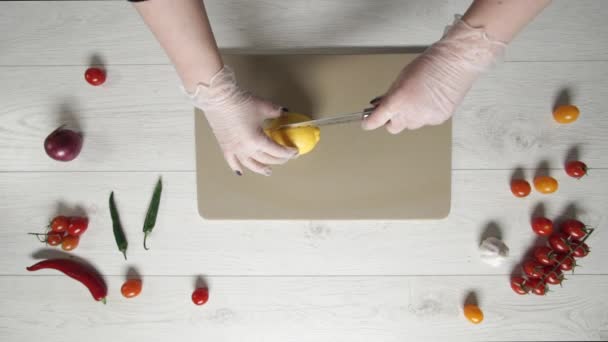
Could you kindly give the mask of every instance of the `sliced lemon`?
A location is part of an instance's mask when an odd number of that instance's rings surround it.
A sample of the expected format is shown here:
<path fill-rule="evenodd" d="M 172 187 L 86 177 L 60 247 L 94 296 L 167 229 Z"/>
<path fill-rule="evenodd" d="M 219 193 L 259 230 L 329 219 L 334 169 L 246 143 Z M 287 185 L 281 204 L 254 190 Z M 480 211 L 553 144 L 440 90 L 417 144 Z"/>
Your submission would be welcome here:
<path fill-rule="evenodd" d="M 298 149 L 300 155 L 308 153 L 314 149 L 320 139 L 320 131 L 319 127 L 313 126 L 280 129 L 276 129 L 278 126 L 312 120 L 309 116 L 302 114 L 289 112 L 284 114 L 280 117 L 272 120 L 268 126 L 264 131 L 271 139 L 282 146 L 293 147 Z"/>

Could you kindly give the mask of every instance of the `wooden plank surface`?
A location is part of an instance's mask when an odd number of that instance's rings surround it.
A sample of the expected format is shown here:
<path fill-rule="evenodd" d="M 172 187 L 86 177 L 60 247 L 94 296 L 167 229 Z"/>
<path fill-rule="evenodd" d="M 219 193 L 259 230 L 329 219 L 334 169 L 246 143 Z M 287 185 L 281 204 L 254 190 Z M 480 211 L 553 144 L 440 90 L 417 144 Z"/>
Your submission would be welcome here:
<path fill-rule="evenodd" d="M 0 128 L 2 132 L 0 143 L 0 170 L 7 171 L 122 171 L 155 170 L 190 171 L 195 169 L 193 109 L 178 88 L 179 82 L 170 66 L 109 66 L 109 82 L 102 87 L 91 87 L 83 81 L 83 68 L 78 66 L 33 67 L 0 67 L 0 104 Z M 575 152 L 592 168 L 608 168 L 608 120 L 604 114 L 608 104 L 608 62 L 501 63 L 475 86 L 454 117 L 453 169 L 512 169 L 518 166 L 535 169 L 543 159 L 553 168 L 560 168 L 569 153 Z M 59 125 L 65 123 L 82 128 L 86 135 L 82 155 L 69 164 L 59 164 L 45 156 L 42 144 L 46 135 Z M 559 93 L 570 93 L 571 101 L 581 107 L 581 119 L 570 125 L 559 125 L 552 120 L 551 110 Z M 361 107 L 365 106 L 369 99 L 361 99 Z M 32 80 L 33 75 L 44 82 Z"/>
<path fill-rule="evenodd" d="M 436 221 L 317 221 L 313 222 L 281 221 L 203 221 L 197 214 L 195 176 L 193 172 L 163 173 L 164 191 L 155 231 L 149 240 L 152 250 L 145 252 L 142 247 L 143 236 L 141 229 L 149 199 L 159 173 L 110 173 L 106 172 L 58 173 L 4 173 L 0 179 L 0 199 L 4 229 L 0 230 L 0 239 L 4 246 L 0 251 L 0 274 L 25 274 L 24 267 L 33 252 L 44 247 L 26 232 L 43 230 L 47 220 L 57 213 L 86 212 L 91 221 L 89 230 L 84 237 L 76 254 L 96 262 L 105 274 L 120 275 L 126 265 L 114 242 L 107 204 L 109 193 L 113 190 L 129 243 L 128 260 L 149 275 L 187 275 L 200 265 L 209 275 L 360 275 L 509 274 L 535 240 L 529 224 L 532 213 L 542 206 L 546 215 L 553 219 L 566 216 L 578 217 L 591 226 L 599 228 L 589 242 L 593 249 L 591 255 L 580 263 L 585 266 L 576 272 L 586 274 L 608 274 L 606 232 L 602 229 L 606 224 L 605 205 L 608 200 L 606 182 L 608 170 L 595 170 L 591 177 L 578 181 L 560 173 L 555 175 L 562 185 L 557 194 L 549 195 L 533 194 L 524 199 L 514 198 L 509 189 L 510 171 L 463 171 L 454 171 L 451 215 L 447 219 Z M 510 249 L 511 256 L 503 267 L 495 269 L 480 262 L 477 247 L 487 229 L 499 231 Z"/>
<path fill-rule="evenodd" d="M 440 0 L 414 1 L 388 0 L 374 3 L 364 0 L 347 1 L 333 0 L 320 0 L 291 2 L 288 6 L 281 0 L 250 1 L 246 0 L 214 1 L 206 1 L 213 28 L 221 48 L 254 51 L 274 50 L 335 48 L 374 48 L 420 46 L 431 44 L 441 36 L 444 27 L 452 21 L 454 14 L 464 12 L 470 2 L 465 0 L 451 1 Z M 108 64 L 168 64 L 167 59 L 136 13 L 126 1 L 2 1 L 0 7 L 0 65 L 87 65 L 92 53 L 99 52 Z M 608 26 L 604 24 L 608 11 L 608 3 L 602 0 L 555 0 L 551 6 L 519 36 L 509 49 L 506 59 L 519 61 L 542 60 L 600 60 L 608 58 Z"/>
<path fill-rule="evenodd" d="M 283 278 L 209 277 L 210 299 L 205 306 L 195 307 L 189 299 L 196 277 L 143 277 L 144 288 L 140 297 L 129 300 L 120 297 L 119 289 L 123 276 L 107 277 L 110 292 L 107 305 L 94 302 L 83 286 L 66 277 L 51 275 L 54 271 L 41 271 L 46 276 L 0 277 L 0 295 L 4 309 L 0 314 L 1 321 L 0 333 L 4 341 L 56 340 L 67 341 L 134 341 L 202 341 L 242 341 L 244 336 L 249 341 L 403 341 L 405 336 L 411 341 L 448 340 L 452 341 L 557 340 L 599 340 L 608 338 L 608 302 L 605 295 L 608 276 L 572 276 L 563 287 L 544 297 L 514 295 L 505 276 L 468 277 L 356 277 L 316 278 L 305 277 Z M 484 323 L 475 326 L 464 319 L 461 306 L 470 290 L 475 292 L 484 314 Z"/>

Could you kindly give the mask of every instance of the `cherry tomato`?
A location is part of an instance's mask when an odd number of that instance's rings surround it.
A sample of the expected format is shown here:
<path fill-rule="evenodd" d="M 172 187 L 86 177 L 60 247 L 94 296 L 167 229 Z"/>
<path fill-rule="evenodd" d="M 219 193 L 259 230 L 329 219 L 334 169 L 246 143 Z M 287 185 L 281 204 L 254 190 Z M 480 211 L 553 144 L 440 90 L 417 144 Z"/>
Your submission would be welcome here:
<path fill-rule="evenodd" d="M 567 124 L 576 121 L 580 114 L 579 110 L 576 106 L 572 105 L 561 105 L 554 109 L 553 115 L 556 122 L 563 124 Z"/>
<path fill-rule="evenodd" d="M 137 296 L 141 293 L 142 289 L 142 281 L 139 279 L 127 279 L 129 280 L 125 281 L 121 287 L 121 294 L 126 298 L 132 298 Z"/>
<path fill-rule="evenodd" d="M 464 314 L 467 319 L 474 324 L 478 324 L 482 322 L 484 318 L 483 312 L 482 312 L 480 308 L 476 305 L 469 304 L 464 306 Z"/>
<path fill-rule="evenodd" d="M 580 243 L 580 244 L 573 248 L 573 256 L 577 258 L 582 258 L 589 254 L 589 250 L 590 252 L 588 245 L 585 243 Z"/>
<path fill-rule="evenodd" d="M 531 223 L 533 231 L 538 235 L 541 236 L 548 236 L 552 234 L 553 232 L 553 224 L 551 220 L 544 217 L 537 217 L 533 218 Z"/>
<path fill-rule="evenodd" d="M 66 251 L 70 251 L 74 249 L 78 246 L 79 242 L 79 237 L 77 236 L 68 235 L 64 237 L 63 237 L 61 245 L 62 249 Z"/>
<path fill-rule="evenodd" d="M 515 293 L 522 295 L 529 294 L 527 293 L 531 290 L 526 286 L 526 281 L 523 277 L 519 276 L 515 276 L 511 278 L 511 287 Z"/>
<path fill-rule="evenodd" d="M 587 174 L 587 167 L 585 163 L 578 161 L 571 161 L 566 164 L 565 169 L 566 173 L 570 176 L 574 178 L 580 179 L 581 178 Z"/>
<path fill-rule="evenodd" d="M 106 74 L 104 70 L 99 68 L 93 67 L 89 68 L 85 71 L 85 80 L 90 84 L 94 86 L 98 86 L 104 83 L 106 79 Z"/>
<path fill-rule="evenodd" d="M 71 217 L 69 220 L 69 224 L 67 228 L 67 231 L 69 235 L 75 236 L 79 236 L 81 235 L 87 230 L 88 226 L 88 219 L 84 217 Z"/>
<path fill-rule="evenodd" d="M 534 186 L 537 191 L 544 194 L 549 194 L 554 192 L 558 190 L 558 184 L 557 180 L 552 177 L 548 176 L 539 176 L 534 179 Z"/>
<path fill-rule="evenodd" d="M 52 232 L 60 233 L 66 231 L 67 227 L 68 227 L 69 221 L 67 217 L 63 216 L 58 216 L 54 218 L 53 219 L 50 224 L 50 228 Z"/>
<path fill-rule="evenodd" d="M 538 279 L 530 279 L 527 281 L 527 285 L 531 292 L 532 292 L 537 295 L 544 295 L 547 291 L 547 287 L 545 283 L 542 280 Z"/>
<path fill-rule="evenodd" d="M 539 246 L 534 249 L 534 256 L 535 258 L 540 264 L 549 266 L 552 265 L 556 264 L 556 252 L 555 252 L 550 248 L 546 246 Z"/>
<path fill-rule="evenodd" d="M 531 279 L 536 279 L 540 278 L 544 275 L 543 270 L 543 265 L 538 262 L 534 260 L 527 260 L 523 265 L 522 267 L 525 274 Z"/>
<path fill-rule="evenodd" d="M 570 236 L 575 239 L 579 240 L 585 237 L 587 233 L 586 226 L 581 222 L 577 220 L 573 219 L 568 219 L 561 224 L 562 231 Z"/>
<path fill-rule="evenodd" d="M 51 246 L 56 246 L 61 244 L 63 239 L 62 234 L 53 232 L 51 232 L 47 234 L 46 239 L 46 243 Z"/>
<path fill-rule="evenodd" d="M 525 197 L 529 195 L 531 191 L 531 187 L 529 183 L 525 180 L 521 179 L 516 179 L 511 182 L 511 190 L 513 194 L 517 197 Z"/>
<path fill-rule="evenodd" d="M 563 274 L 559 268 L 555 270 L 553 270 L 554 266 L 547 266 L 549 267 L 545 267 L 544 274 L 545 272 L 545 282 L 549 284 L 557 285 L 562 283 L 561 282 L 565 279 L 564 278 Z"/>
<path fill-rule="evenodd" d="M 566 256 L 566 254 L 561 254 L 556 257 L 560 267 L 559 268 L 563 271 L 568 271 L 572 270 L 575 266 L 575 262 L 573 258 L 569 256 Z"/>
<path fill-rule="evenodd" d="M 192 294 L 192 300 L 195 305 L 202 305 L 206 303 L 208 301 L 209 297 L 209 293 L 208 288 L 197 288 Z"/>
<path fill-rule="evenodd" d="M 568 239 L 569 235 L 566 234 L 562 232 L 563 233 L 557 233 L 552 235 L 548 238 L 548 242 L 550 246 L 554 251 L 558 252 L 565 253 L 570 251 L 570 245 Z"/>

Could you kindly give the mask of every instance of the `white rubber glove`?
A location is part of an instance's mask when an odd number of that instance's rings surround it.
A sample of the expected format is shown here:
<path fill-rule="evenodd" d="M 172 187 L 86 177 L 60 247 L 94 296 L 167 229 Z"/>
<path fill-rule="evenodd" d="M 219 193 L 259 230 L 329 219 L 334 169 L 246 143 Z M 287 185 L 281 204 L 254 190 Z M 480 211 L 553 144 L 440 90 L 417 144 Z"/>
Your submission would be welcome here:
<path fill-rule="evenodd" d="M 416 129 L 426 125 L 438 125 L 448 120 L 480 74 L 491 65 L 504 50 L 507 44 L 491 39 L 482 28 L 473 28 L 463 21 L 457 16 L 454 25 L 447 28 L 443 38 L 431 46 L 421 55 L 403 69 L 401 73 L 385 95 L 380 100 L 371 103 L 377 106 L 372 115 L 363 121 L 363 129 L 370 130 L 385 126 L 390 133 L 396 134 L 406 129 Z"/>
<path fill-rule="evenodd" d="M 268 164 L 282 164 L 297 155 L 298 149 L 284 147 L 274 142 L 263 133 L 262 124 L 264 120 L 279 117 L 282 112 L 282 107 L 257 97 L 239 87 L 234 73 L 229 67 L 224 66 L 211 80 L 209 85 L 199 84 L 193 94 L 188 94 L 195 106 L 203 110 L 221 148 L 228 164 L 237 175 L 243 175 L 242 165 L 252 171 L 269 177 L 272 171 Z"/>

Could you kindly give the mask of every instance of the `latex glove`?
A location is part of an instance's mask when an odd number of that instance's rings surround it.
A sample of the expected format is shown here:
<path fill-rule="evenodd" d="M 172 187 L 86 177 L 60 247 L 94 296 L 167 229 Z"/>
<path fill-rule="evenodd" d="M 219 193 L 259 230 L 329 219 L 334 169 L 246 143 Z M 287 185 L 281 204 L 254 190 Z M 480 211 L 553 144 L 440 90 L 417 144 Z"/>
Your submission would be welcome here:
<path fill-rule="evenodd" d="M 282 112 L 282 107 L 257 97 L 239 87 L 234 72 L 225 65 L 211 80 L 209 85 L 199 84 L 195 92 L 189 95 L 195 106 L 203 110 L 221 148 L 228 164 L 237 175 L 243 175 L 242 165 L 254 172 L 268 176 L 273 172 L 268 164 L 282 164 L 297 155 L 298 149 L 280 146 L 265 135 L 262 128 L 263 120 L 279 117 Z"/>
<path fill-rule="evenodd" d="M 479 247 L 480 257 L 483 262 L 490 265 L 494 267 L 498 267 L 504 263 L 509 254 L 509 249 L 503 241 L 495 237 L 489 237 L 483 241 Z"/>
<path fill-rule="evenodd" d="M 372 115 L 363 121 L 363 129 L 370 130 L 385 126 L 390 133 L 396 134 L 405 129 L 416 129 L 426 125 L 438 125 L 449 119 L 477 78 L 485 69 L 489 67 L 504 50 L 506 44 L 489 38 L 483 29 L 475 28 L 468 25 L 457 16 L 454 25 L 447 28 L 443 38 L 431 46 L 421 55 L 404 68 L 396 80 L 382 99 L 373 104 L 377 106 Z"/>

